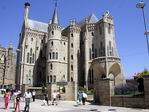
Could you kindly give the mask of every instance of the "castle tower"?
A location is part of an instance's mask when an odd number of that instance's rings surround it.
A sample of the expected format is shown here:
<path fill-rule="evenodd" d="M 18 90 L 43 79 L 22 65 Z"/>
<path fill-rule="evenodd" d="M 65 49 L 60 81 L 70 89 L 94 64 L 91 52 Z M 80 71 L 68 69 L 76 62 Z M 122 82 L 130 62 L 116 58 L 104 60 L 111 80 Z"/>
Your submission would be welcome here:
<path fill-rule="evenodd" d="M 115 41 L 115 37 L 114 24 L 112 16 L 110 15 L 108 11 L 106 11 L 103 16 L 103 17 L 100 21 L 96 23 L 96 28 L 97 28 L 95 32 L 96 33 L 96 37 L 94 41 L 93 39 L 94 47 L 94 49 L 93 54 L 94 52 L 94 57 L 92 62 L 91 67 L 92 68 L 94 73 L 94 77 L 95 81 L 99 80 L 101 78 L 109 78 L 113 80 L 115 85 L 118 85 L 125 82 L 124 79 L 122 67 L 118 54 Z"/>
<path fill-rule="evenodd" d="M 62 51 L 62 43 L 61 39 L 62 37 L 61 35 L 62 29 L 59 25 L 57 5 L 57 3 L 55 3 L 55 7 L 52 19 L 52 21 L 53 22 L 49 23 L 48 28 L 48 35 L 47 48 L 46 57 L 47 55 L 47 60 L 46 65 L 47 65 L 46 69 L 47 68 L 46 72 L 47 80 L 47 84 L 48 82 L 51 86 L 52 87 L 48 90 L 51 91 L 48 93 L 52 93 L 54 90 L 58 90 L 59 89 L 57 85 L 56 87 L 57 82 L 58 82 L 64 77 L 62 76 L 66 77 L 67 71 L 67 66 L 66 61 L 65 63 L 62 59 L 62 56 L 65 55 L 60 53 L 66 53 Z M 66 56 L 65 59 L 67 59 Z M 50 95 L 51 97 L 51 94 Z"/>

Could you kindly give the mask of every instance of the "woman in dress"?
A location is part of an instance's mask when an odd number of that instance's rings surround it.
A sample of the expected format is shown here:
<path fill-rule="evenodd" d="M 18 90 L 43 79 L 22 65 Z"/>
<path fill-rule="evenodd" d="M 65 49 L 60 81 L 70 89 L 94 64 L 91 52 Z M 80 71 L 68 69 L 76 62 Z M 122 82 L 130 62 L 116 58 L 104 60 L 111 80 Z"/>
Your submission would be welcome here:
<path fill-rule="evenodd" d="M 10 99 L 10 93 L 9 89 L 6 89 L 6 92 L 4 96 L 5 108 L 6 112 L 8 112 L 8 106 Z"/>

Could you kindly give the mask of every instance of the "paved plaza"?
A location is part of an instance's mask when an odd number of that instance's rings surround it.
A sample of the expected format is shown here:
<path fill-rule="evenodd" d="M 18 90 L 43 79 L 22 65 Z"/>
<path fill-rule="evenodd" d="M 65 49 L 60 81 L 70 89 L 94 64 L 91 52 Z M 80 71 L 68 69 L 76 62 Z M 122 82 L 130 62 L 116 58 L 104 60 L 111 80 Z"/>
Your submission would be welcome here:
<path fill-rule="evenodd" d="M 77 107 L 76 102 L 72 101 L 59 101 L 57 107 L 56 105 L 52 106 L 54 105 L 46 106 L 48 105 L 42 106 L 43 102 L 42 100 L 36 100 L 35 102 L 31 102 L 30 107 L 30 112 L 149 112 L 149 110 L 147 109 L 143 109 L 129 108 L 115 107 L 105 106 L 93 105 L 87 102 L 86 105 L 82 105 L 78 106 Z M 1 96 L 0 101 L 0 112 L 4 112 L 4 106 L 3 99 Z M 9 106 L 9 112 L 14 112 L 13 105 L 13 103 L 12 100 Z M 23 112 L 24 106 L 24 102 L 22 98 L 21 103 L 21 112 Z"/>

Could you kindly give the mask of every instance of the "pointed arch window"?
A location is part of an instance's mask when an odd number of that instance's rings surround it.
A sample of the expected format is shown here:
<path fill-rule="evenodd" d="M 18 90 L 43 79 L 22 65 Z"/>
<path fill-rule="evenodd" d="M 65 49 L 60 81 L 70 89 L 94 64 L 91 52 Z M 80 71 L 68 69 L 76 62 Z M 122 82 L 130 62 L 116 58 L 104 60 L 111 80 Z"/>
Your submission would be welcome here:
<path fill-rule="evenodd" d="M 73 82 L 73 77 L 71 77 L 71 82 Z"/>
<path fill-rule="evenodd" d="M 71 55 L 71 59 L 73 60 L 73 55 Z"/>
<path fill-rule="evenodd" d="M 27 53 L 27 63 L 29 63 L 29 53 Z"/>
<path fill-rule="evenodd" d="M 73 48 L 73 43 L 71 43 L 71 48 Z"/>
<path fill-rule="evenodd" d="M 53 45 L 53 40 L 51 43 L 52 47 Z"/>
<path fill-rule="evenodd" d="M 33 52 L 32 59 L 32 63 L 36 62 L 35 61 L 35 57 Z"/>
<path fill-rule="evenodd" d="M 49 58 L 51 59 L 51 51 L 49 54 Z"/>
<path fill-rule="evenodd" d="M 52 75 L 50 75 L 50 83 L 52 83 Z"/>
<path fill-rule="evenodd" d="M 54 82 L 56 82 L 56 76 L 54 74 L 53 81 Z"/>
<path fill-rule="evenodd" d="M 71 65 L 71 71 L 73 71 L 73 65 Z"/>
<path fill-rule="evenodd" d="M 52 62 L 50 65 L 50 68 L 52 71 L 53 67 Z"/>
<path fill-rule="evenodd" d="M 32 48 L 30 48 L 30 56 L 32 56 Z"/>
<path fill-rule="evenodd" d="M 108 24 L 108 33 L 111 34 L 111 24 Z"/>
<path fill-rule="evenodd" d="M 30 65 L 32 62 L 32 57 L 30 57 Z"/>
<path fill-rule="evenodd" d="M 54 35 L 54 31 L 51 31 L 51 34 Z"/>
<path fill-rule="evenodd" d="M 91 32 L 91 35 L 94 36 L 94 32 Z"/>
<path fill-rule="evenodd" d="M 56 59 L 58 59 L 58 52 L 56 52 Z"/>
<path fill-rule="evenodd" d="M 71 33 L 71 37 L 75 36 L 73 34 L 73 33 Z"/>
<path fill-rule="evenodd" d="M 53 52 L 53 59 L 55 59 L 55 52 Z"/>

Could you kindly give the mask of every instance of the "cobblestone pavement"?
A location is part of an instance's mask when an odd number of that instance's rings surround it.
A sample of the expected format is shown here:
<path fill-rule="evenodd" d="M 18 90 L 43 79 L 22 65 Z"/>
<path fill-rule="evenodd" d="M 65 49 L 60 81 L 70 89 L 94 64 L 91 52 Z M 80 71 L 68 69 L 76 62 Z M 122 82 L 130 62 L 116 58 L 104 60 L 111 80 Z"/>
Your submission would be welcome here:
<path fill-rule="evenodd" d="M 35 102 L 31 102 L 30 107 L 30 112 L 149 112 L 149 110 L 145 109 L 128 108 L 116 107 L 102 106 L 96 105 L 92 105 L 89 103 L 85 104 L 87 105 L 82 105 L 78 106 L 77 107 L 76 102 L 72 101 L 59 101 L 57 107 L 56 105 L 52 106 L 54 105 L 46 106 L 48 105 L 42 106 L 43 102 L 42 100 L 36 100 Z M 4 109 L 4 107 L 3 98 L 0 98 L 0 112 L 5 112 Z M 13 101 L 11 101 L 9 107 L 9 112 L 14 112 L 14 109 L 12 108 L 13 104 Z M 21 100 L 21 112 L 23 112 L 24 106 L 24 102 L 22 98 Z"/>

